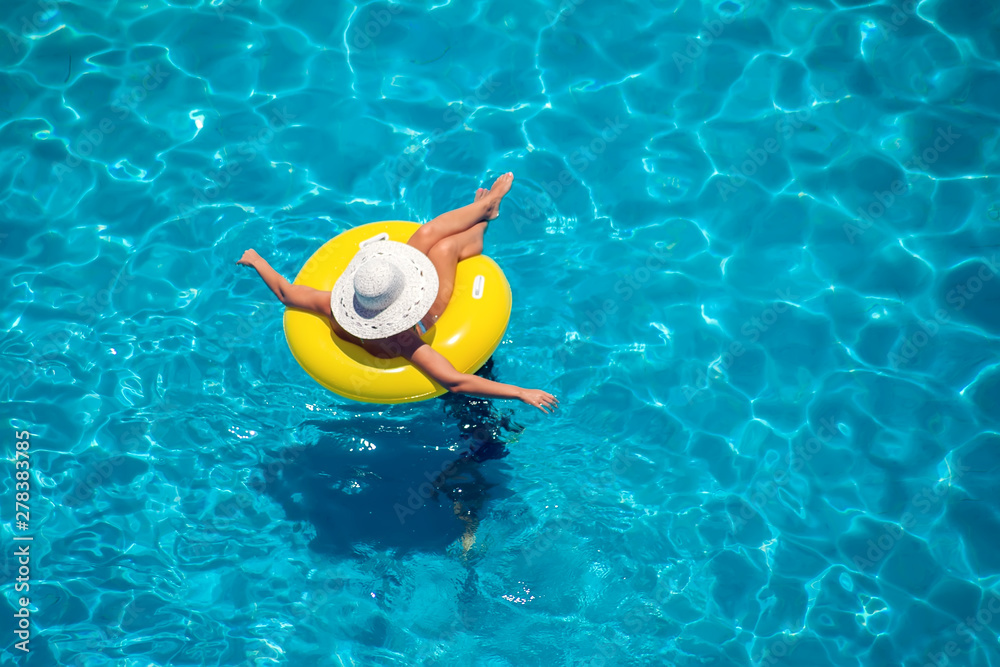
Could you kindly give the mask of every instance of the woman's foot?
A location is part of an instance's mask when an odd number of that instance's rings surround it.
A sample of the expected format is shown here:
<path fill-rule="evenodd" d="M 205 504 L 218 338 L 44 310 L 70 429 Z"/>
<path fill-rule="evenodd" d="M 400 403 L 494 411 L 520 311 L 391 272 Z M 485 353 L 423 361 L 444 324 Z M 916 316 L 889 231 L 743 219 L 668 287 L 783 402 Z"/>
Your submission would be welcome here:
<path fill-rule="evenodd" d="M 492 220 L 499 216 L 499 206 L 502 199 L 511 189 L 513 178 L 512 172 L 507 172 L 497 178 L 489 191 L 483 198 L 487 203 L 486 220 Z M 480 193 L 477 192 L 477 198 Z"/>
<path fill-rule="evenodd" d="M 480 188 L 475 192 L 474 202 L 478 202 L 484 196 L 489 193 L 489 190 L 484 188 Z"/>

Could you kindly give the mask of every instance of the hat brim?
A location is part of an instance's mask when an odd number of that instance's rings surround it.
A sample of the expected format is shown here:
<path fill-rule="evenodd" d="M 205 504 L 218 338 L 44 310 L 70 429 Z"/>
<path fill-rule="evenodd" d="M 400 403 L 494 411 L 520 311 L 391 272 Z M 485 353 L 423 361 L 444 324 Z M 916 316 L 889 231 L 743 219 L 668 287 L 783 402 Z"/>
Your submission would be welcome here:
<path fill-rule="evenodd" d="M 364 340 L 385 338 L 402 332 L 416 325 L 427 313 L 437 297 L 439 282 L 436 270 L 433 264 L 425 254 L 409 245 L 392 240 L 383 240 L 362 246 L 331 290 L 331 312 L 335 320 L 347 332 Z M 377 258 L 390 262 L 400 270 L 403 276 L 404 287 L 394 302 L 385 309 L 374 314 L 362 308 L 355 298 L 354 277 L 358 269 L 367 262 Z"/>

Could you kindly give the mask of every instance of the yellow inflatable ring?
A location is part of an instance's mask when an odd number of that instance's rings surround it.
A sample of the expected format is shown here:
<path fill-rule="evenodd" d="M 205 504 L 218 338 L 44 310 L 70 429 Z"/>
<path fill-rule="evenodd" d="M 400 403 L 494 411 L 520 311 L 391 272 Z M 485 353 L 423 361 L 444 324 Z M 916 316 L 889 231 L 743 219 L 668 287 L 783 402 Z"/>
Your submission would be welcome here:
<path fill-rule="evenodd" d="M 343 397 L 368 403 L 399 403 L 425 400 L 445 393 L 446 389 L 429 378 L 402 357 L 386 360 L 376 358 L 360 347 L 343 340 L 335 334 L 327 318 L 304 310 L 286 309 L 283 322 L 286 339 L 295 360 L 318 383 Z M 458 263 L 454 293 L 444 313 L 422 338 L 445 357 L 461 372 L 474 373 L 486 362 L 501 342 L 509 320 L 512 302 L 510 286 L 500 267 L 489 257 L 479 255 Z M 385 232 L 391 240 L 406 242 L 421 225 L 413 222 L 388 221 L 366 224 L 342 233 L 324 244 L 303 266 L 293 283 L 330 291 L 357 251 L 360 243 Z"/>

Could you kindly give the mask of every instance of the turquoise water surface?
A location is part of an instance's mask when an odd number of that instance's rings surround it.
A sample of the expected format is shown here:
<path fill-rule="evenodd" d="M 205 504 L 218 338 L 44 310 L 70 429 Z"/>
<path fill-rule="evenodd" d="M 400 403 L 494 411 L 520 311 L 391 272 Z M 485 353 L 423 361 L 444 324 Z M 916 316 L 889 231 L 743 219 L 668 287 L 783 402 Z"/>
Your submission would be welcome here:
<path fill-rule="evenodd" d="M 757 0 L 308 2 L 304 0 L 44 0 L 0 3 L 0 268 L 4 289 L 0 367 L 3 414 L 3 614 L 8 620 L 30 594 L 30 654 L 6 637 L 3 664 L 95 666 L 203 665 L 470 666 L 1000 666 L 1000 6 L 991 0 Z M 294 361 L 284 341 L 280 305 L 254 273 L 234 263 L 251 246 L 289 278 L 325 240 L 358 224 L 385 219 L 425 220 L 462 204 L 506 170 L 516 181 L 485 241 L 513 285 L 514 309 L 504 341 L 482 373 L 499 381 L 552 391 L 563 403 L 551 417 L 518 403 L 453 396 L 395 407 L 353 403 L 321 389 Z M 30 526 L 15 523 L 15 433 L 30 431 Z M 14 536 L 31 536 L 30 592 L 17 592 Z"/>

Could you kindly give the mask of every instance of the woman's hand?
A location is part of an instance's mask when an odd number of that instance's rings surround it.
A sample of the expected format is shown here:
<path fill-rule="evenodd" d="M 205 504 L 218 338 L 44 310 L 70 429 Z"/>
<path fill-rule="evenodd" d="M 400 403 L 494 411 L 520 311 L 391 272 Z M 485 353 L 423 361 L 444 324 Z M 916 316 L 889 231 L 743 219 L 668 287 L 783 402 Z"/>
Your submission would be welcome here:
<path fill-rule="evenodd" d="M 523 402 L 539 409 L 547 414 L 556 408 L 559 402 L 554 396 L 544 391 L 536 389 L 523 389 L 518 397 Z"/>
<path fill-rule="evenodd" d="M 237 264 L 253 267 L 255 262 L 261 259 L 260 255 L 253 249 L 247 249 L 244 253 L 240 260 L 237 261 Z"/>

